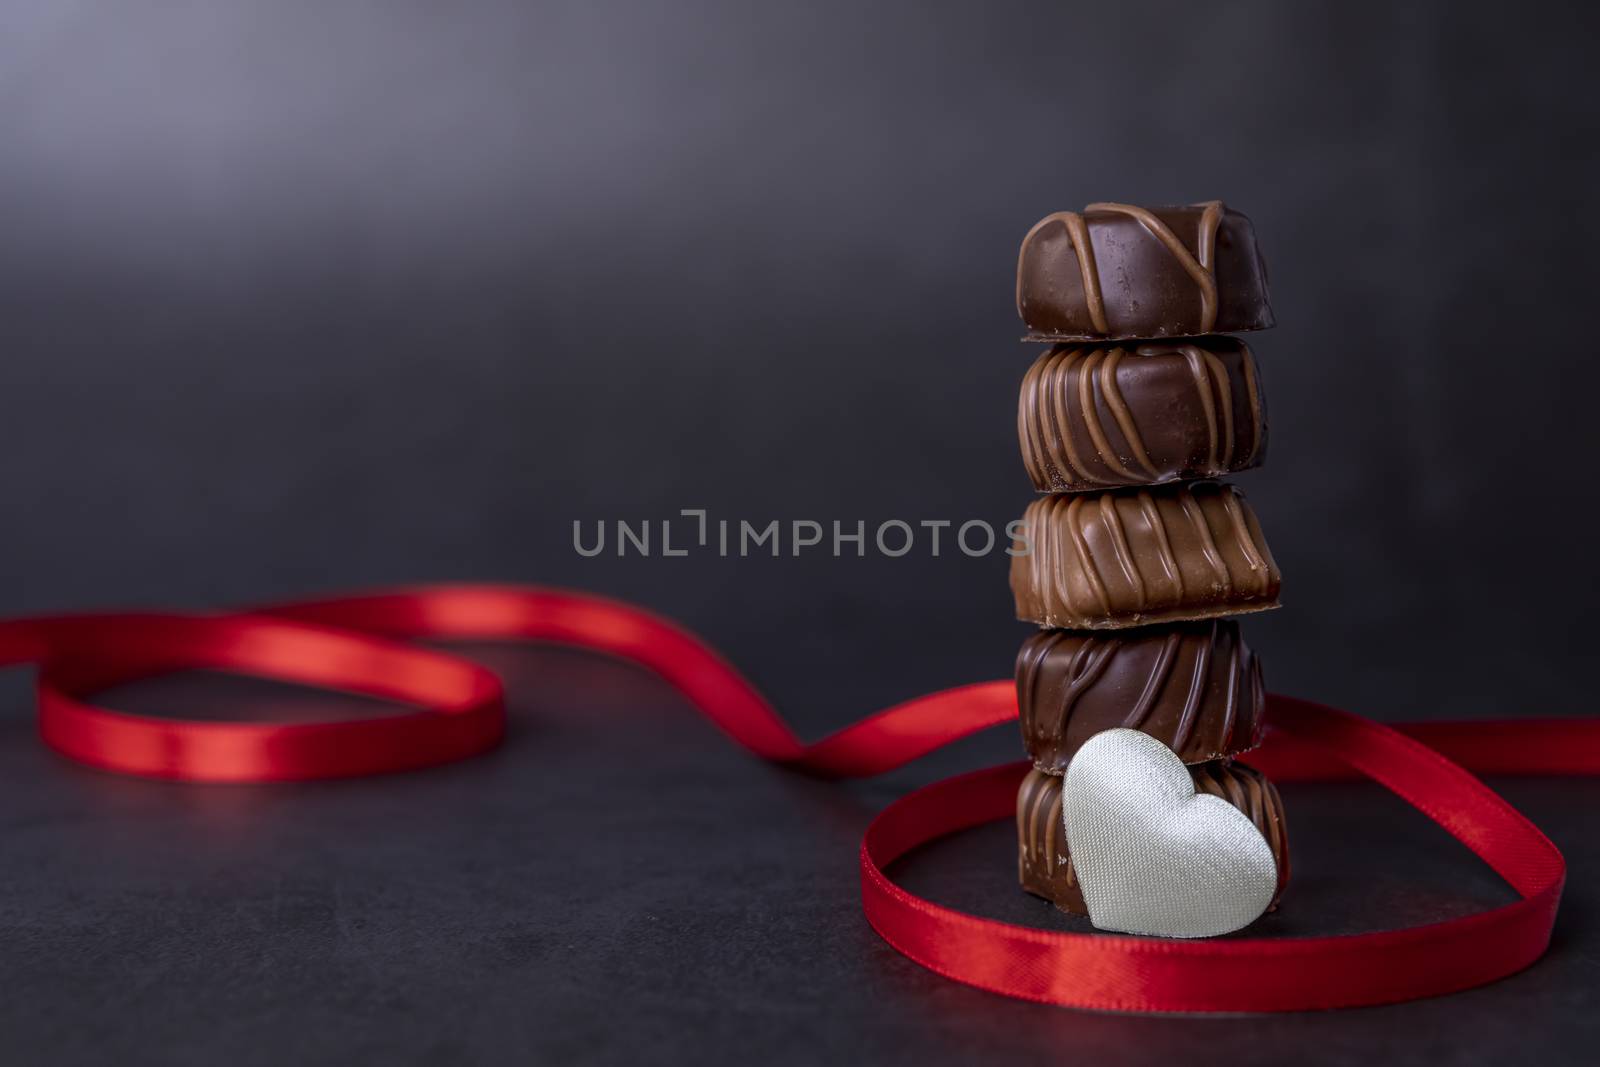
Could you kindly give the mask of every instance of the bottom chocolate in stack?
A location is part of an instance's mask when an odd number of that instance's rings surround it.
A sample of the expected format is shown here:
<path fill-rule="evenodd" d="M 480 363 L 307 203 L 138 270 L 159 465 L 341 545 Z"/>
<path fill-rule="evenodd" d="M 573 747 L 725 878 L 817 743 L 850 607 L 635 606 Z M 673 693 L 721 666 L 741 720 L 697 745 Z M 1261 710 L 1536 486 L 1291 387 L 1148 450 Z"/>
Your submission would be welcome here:
<path fill-rule="evenodd" d="M 1017 804 L 1019 875 L 1022 887 L 1072 914 L 1087 914 L 1086 905 L 1069 854 L 1062 808 L 1063 777 L 1030 769 L 1019 790 Z M 1289 859 L 1282 801 L 1276 788 L 1261 772 L 1231 760 L 1218 760 L 1189 767 L 1197 792 L 1218 796 L 1246 813 L 1268 842 L 1277 865 L 1278 882 L 1272 905 L 1273 909 L 1289 877 Z"/>

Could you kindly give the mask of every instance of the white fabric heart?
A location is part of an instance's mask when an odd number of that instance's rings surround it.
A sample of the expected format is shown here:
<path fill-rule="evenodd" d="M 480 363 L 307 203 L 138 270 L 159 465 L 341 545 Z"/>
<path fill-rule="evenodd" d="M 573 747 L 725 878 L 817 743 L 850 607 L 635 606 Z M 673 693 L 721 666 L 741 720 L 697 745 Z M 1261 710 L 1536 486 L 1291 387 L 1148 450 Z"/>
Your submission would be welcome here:
<path fill-rule="evenodd" d="M 1154 737 L 1136 730 L 1119 728 L 1097 733 L 1078 750 L 1066 771 L 1063 789 L 1063 813 L 1069 850 L 1093 926 L 1106 930 L 1172 937 L 1205 937 L 1228 933 L 1250 924 L 1268 908 L 1276 892 L 1277 870 L 1271 847 L 1249 817 L 1220 797 L 1196 793 L 1190 772 L 1175 753 Z"/>

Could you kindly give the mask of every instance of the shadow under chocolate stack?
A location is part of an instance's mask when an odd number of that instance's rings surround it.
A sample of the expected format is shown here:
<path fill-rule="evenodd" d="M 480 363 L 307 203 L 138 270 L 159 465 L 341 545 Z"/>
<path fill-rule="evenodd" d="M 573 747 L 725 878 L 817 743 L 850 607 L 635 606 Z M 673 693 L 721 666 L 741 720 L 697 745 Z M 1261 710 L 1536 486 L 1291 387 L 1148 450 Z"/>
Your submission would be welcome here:
<path fill-rule="evenodd" d="M 1281 798 L 1261 774 L 1232 760 L 1259 743 L 1265 706 L 1260 667 L 1230 616 L 1277 607 L 1280 577 L 1251 508 L 1236 487 L 1212 480 L 1262 463 L 1267 439 L 1264 399 L 1253 354 L 1241 340 L 1220 333 L 1273 326 L 1264 267 L 1248 217 L 1214 203 L 1151 209 L 1110 203 L 1047 216 L 1025 236 L 1018 259 L 1017 306 L 1032 340 L 1057 342 L 1026 372 L 1021 391 L 1017 424 L 1025 466 L 1041 495 L 1025 512 L 1010 575 L 1018 617 L 1045 628 L 1024 643 L 1016 665 L 1023 740 L 1034 765 L 1018 796 L 1019 874 L 1024 888 L 1076 913 L 1086 910 L 1066 846 L 1060 780 L 1078 747 L 1101 730 L 1125 726 L 1154 735 L 1190 765 L 1198 791 L 1219 796 L 1243 810 L 1262 831 L 1277 858 L 1280 894 L 1288 876 L 1288 857 Z"/>

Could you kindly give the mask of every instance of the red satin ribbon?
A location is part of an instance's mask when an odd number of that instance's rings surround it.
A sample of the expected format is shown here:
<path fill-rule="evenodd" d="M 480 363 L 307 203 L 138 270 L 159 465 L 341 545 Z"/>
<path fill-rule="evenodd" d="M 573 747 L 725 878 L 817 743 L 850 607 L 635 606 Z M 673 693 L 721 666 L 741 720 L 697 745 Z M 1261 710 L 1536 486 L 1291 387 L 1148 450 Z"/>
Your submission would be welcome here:
<path fill-rule="evenodd" d="M 449 762 L 490 749 L 504 736 L 503 689 L 493 673 L 465 659 L 400 643 L 415 638 L 524 640 L 560 643 L 609 654 L 656 671 L 735 741 L 764 759 L 823 777 L 879 774 L 1017 714 L 1010 682 L 988 682 L 939 692 L 891 707 L 811 745 L 801 743 L 754 688 L 704 642 L 671 623 L 621 603 L 563 590 L 446 586 L 275 606 L 240 615 L 125 614 L 24 619 L 0 623 L 0 664 L 37 662 L 41 735 L 52 747 L 75 759 L 110 771 L 199 782 L 288 780 L 367 775 Z M 1341 937 L 1188 941 L 1042 931 L 970 916 L 914 896 L 887 879 L 883 868 L 916 847 L 951 833 L 1012 815 L 1024 764 L 992 768 L 935 783 L 896 801 L 869 825 L 861 850 L 863 901 L 868 921 L 898 951 L 944 976 L 1004 995 L 1081 1008 L 1159 1012 L 1286 1011 L 1386 1003 L 1457 991 L 1507 976 L 1535 961 L 1547 947 L 1566 871 L 1561 853 L 1537 828 L 1470 773 L 1600 774 L 1600 719 L 1383 725 L 1306 701 L 1269 696 L 1269 737 L 1249 760 L 1278 781 L 1369 776 L 1429 816 L 1498 872 L 1520 895 L 1515 903 L 1441 923 Z M 188 722 L 131 715 L 86 703 L 88 695 L 113 684 L 193 667 L 223 669 L 394 700 L 420 709 L 377 719 L 304 724 Z"/>

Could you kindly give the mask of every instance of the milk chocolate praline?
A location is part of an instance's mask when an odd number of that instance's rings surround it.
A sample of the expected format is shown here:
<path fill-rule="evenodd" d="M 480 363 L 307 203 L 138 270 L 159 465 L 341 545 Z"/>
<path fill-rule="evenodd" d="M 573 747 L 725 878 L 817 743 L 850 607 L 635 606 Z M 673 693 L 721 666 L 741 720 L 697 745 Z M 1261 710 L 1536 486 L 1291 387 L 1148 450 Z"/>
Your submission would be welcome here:
<path fill-rule="evenodd" d="M 1012 549 L 1011 582 L 1018 618 L 1045 627 L 1079 629 L 1120 628 L 1163 622 L 1209 618 L 1277 607 L 1280 577 L 1255 516 L 1242 494 L 1230 485 L 1203 482 L 1138 489 L 1041 497 L 1026 509 Z"/>
<path fill-rule="evenodd" d="M 1082 212 L 1058 212 L 1043 219 L 1028 232 L 1019 251 L 1016 299 L 1018 311 L 1033 339 L 1089 340 L 1127 338 L 1185 337 L 1263 329 L 1274 325 L 1267 286 L 1267 275 L 1249 218 L 1214 201 L 1190 206 L 1145 208 L 1122 204 L 1091 204 Z"/>

